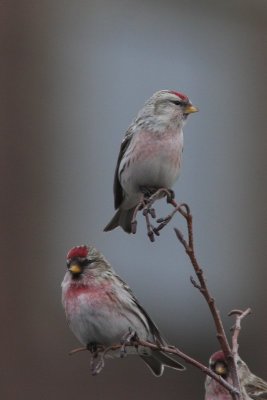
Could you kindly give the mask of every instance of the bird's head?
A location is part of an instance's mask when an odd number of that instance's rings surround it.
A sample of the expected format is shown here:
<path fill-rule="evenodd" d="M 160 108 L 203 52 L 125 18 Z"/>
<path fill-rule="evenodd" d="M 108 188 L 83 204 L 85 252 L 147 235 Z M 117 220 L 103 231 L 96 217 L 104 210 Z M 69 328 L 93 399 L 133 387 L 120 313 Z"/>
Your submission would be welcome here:
<path fill-rule="evenodd" d="M 218 375 L 225 379 L 227 379 L 229 375 L 229 371 L 226 359 L 225 358 L 224 354 L 222 351 L 218 351 L 212 355 L 209 361 L 209 365 L 210 369 Z"/>
<path fill-rule="evenodd" d="M 67 268 L 71 275 L 72 279 L 78 280 L 84 276 L 90 272 L 88 271 L 98 268 L 100 264 L 102 267 L 108 267 L 107 263 L 103 256 L 94 247 L 85 245 L 82 245 L 73 247 L 68 253 L 67 256 Z"/>
<path fill-rule="evenodd" d="M 160 118 L 173 121 L 175 120 L 181 123 L 184 123 L 190 113 L 191 114 L 197 112 L 198 108 L 193 105 L 187 96 L 179 92 L 174 91 L 170 90 L 162 90 L 153 94 L 151 98 L 145 103 L 144 111 L 146 115 L 152 114 L 160 119 Z"/>

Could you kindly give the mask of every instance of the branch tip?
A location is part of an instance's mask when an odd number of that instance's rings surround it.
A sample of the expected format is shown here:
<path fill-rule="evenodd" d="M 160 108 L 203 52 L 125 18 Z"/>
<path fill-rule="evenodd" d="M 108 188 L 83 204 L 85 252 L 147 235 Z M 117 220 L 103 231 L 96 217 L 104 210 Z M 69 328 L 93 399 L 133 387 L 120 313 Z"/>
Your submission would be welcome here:
<path fill-rule="evenodd" d="M 68 355 L 70 355 L 70 356 L 75 354 L 79 352 L 86 351 L 87 349 L 87 347 L 82 347 L 74 349 L 70 351 L 69 351 Z"/>

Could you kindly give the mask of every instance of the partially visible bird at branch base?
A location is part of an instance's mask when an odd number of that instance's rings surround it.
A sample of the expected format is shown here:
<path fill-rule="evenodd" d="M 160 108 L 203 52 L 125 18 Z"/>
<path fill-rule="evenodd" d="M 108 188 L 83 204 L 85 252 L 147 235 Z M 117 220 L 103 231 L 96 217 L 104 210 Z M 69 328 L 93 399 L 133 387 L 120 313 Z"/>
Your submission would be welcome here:
<path fill-rule="evenodd" d="M 237 363 L 237 370 L 241 388 L 243 400 L 267 400 L 267 382 L 252 373 L 249 369 L 246 363 L 238 356 Z M 211 378 L 212 377 L 207 376 L 205 383 L 205 400 L 232 400 L 232 397 L 228 390 Z M 209 365 L 212 370 L 228 382 L 228 383 L 233 384 L 230 374 L 229 368 L 226 360 L 224 355 L 222 351 L 218 351 L 212 355 L 209 361 Z"/>

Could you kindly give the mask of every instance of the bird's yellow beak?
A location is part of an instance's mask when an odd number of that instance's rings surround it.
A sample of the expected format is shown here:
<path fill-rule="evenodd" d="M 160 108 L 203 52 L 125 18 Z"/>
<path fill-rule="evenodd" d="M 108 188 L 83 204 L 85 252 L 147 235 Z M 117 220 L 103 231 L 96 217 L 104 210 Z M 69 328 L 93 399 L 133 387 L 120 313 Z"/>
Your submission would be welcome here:
<path fill-rule="evenodd" d="M 185 114 L 189 114 L 194 113 L 199 111 L 199 109 L 191 104 L 189 104 L 185 107 L 184 112 Z"/>
<path fill-rule="evenodd" d="M 218 364 L 215 368 L 215 372 L 219 375 L 223 375 L 226 374 L 227 371 L 225 366 L 222 364 Z"/>
<path fill-rule="evenodd" d="M 69 267 L 69 271 L 73 274 L 79 274 L 83 271 L 82 270 L 81 266 L 77 264 L 74 264 Z"/>

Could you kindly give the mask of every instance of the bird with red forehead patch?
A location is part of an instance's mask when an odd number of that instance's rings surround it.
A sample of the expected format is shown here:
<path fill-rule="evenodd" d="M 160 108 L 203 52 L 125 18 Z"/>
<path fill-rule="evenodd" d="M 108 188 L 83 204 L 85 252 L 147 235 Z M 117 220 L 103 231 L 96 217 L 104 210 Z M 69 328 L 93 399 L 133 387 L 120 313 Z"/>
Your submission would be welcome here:
<path fill-rule="evenodd" d="M 76 246 L 67 253 L 67 270 L 62 285 L 62 302 L 70 328 L 79 341 L 92 352 L 99 345 L 106 347 L 115 344 L 120 344 L 122 339 L 130 332 L 135 333 L 139 339 L 164 346 L 167 343 L 150 317 L 140 304 L 129 287 L 115 272 L 103 255 L 92 246 Z M 156 376 L 161 376 L 164 370 L 164 366 L 179 370 L 184 370 L 183 366 L 177 361 L 163 353 L 139 346 L 138 348 L 127 348 L 127 353 L 139 355 Z M 116 352 L 109 352 L 109 357 L 120 357 L 120 350 Z"/>
<path fill-rule="evenodd" d="M 251 400 L 255 399 L 262 400 L 267 399 L 267 383 L 262 379 L 251 373 L 246 363 L 238 356 L 237 359 L 237 369 L 243 400 Z M 205 383 L 205 400 L 232 400 L 232 396 L 224 387 L 207 375 Z M 209 366 L 211 370 L 220 376 L 232 385 L 233 383 L 231 378 L 229 369 L 227 361 L 222 351 L 218 351 L 212 355 L 209 361 Z"/>
<path fill-rule="evenodd" d="M 197 112 L 198 108 L 193 105 L 187 96 L 179 92 L 168 90 L 162 90 L 155 93 L 147 101 L 139 112 L 127 131 L 121 145 L 116 167 L 115 172 L 113 188 L 114 194 L 114 206 L 117 211 L 112 219 L 103 230 L 108 232 L 119 226 L 127 233 L 131 233 L 131 223 L 135 209 L 138 204 L 144 195 L 149 194 L 160 188 L 171 189 L 180 174 L 182 152 L 183 150 L 183 128 L 189 114 Z"/>

